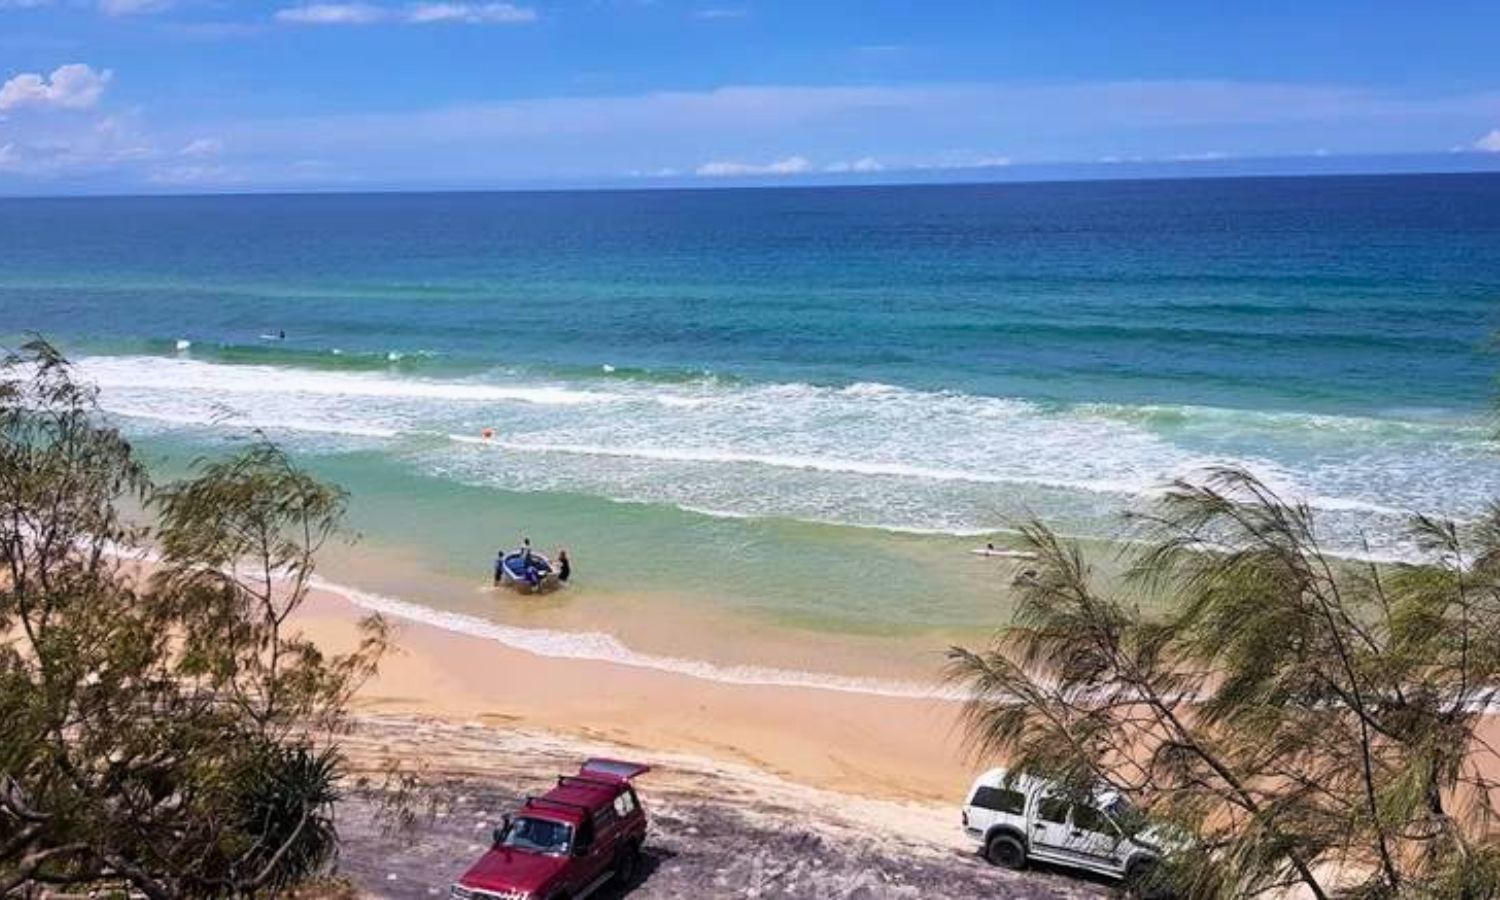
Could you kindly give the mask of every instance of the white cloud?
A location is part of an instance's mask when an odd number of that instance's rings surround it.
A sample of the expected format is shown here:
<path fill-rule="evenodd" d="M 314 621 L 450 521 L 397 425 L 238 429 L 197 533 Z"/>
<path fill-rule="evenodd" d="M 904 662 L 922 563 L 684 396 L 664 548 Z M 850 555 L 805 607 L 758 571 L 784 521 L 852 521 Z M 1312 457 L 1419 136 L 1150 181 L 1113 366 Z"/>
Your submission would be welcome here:
<path fill-rule="evenodd" d="M 164 11 L 173 5 L 173 0 L 99 0 L 98 4 L 100 11 L 107 15 L 118 16 L 152 14 Z"/>
<path fill-rule="evenodd" d="M 1500 127 L 1490 131 L 1476 140 L 1473 145 L 1473 149 L 1484 152 L 1491 152 L 1500 153 Z"/>
<path fill-rule="evenodd" d="M 886 167 L 873 157 L 864 157 L 851 162 L 845 161 L 837 161 L 824 167 L 824 172 L 835 173 L 874 173 L 884 171 Z"/>
<path fill-rule="evenodd" d="M 421 2 L 402 8 L 385 7 L 367 3 L 315 3 L 278 10 L 274 15 L 275 21 L 288 24 L 317 25 L 368 25 L 382 23 L 393 23 L 417 25 L 452 23 L 463 24 L 514 24 L 536 21 L 537 15 L 534 10 L 504 2 Z"/>
<path fill-rule="evenodd" d="M 1229 155 L 1223 152 L 1217 151 L 1207 151 L 1203 152 L 1178 153 L 1171 157 L 1172 161 L 1187 162 L 1192 162 L 1215 161 L 1228 159 Z"/>
<path fill-rule="evenodd" d="M 743 8 L 721 8 L 704 8 L 692 12 L 695 18 L 707 20 L 720 20 L 746 18 L 748 11 Z"/>
<path fill-rule="evenodd" d="M 184 145 L 179 151 L 180 156 L 192 158 L 209 158 L 219 156 L 223 151 L 223 142 L 215 138 L 197 138 Z"/>
<path fill-rule="evenodd" d="M 77 174 L 115 171 L 151 160 L 158 155 L 151 141 L 141 130 L 132 113 L 95 120 L 73 116 L 41 119 L 28 123 L 27 133 L 10 139 L 0 153 L 0 168 L 20 175 L 44 178 L 66 177 Z"/>
<path fill-rule="evenodd" d="M 316 3 L 297 7 L 291 7 L 278 10 L 274 15 L 275 21 L 293 24 L 338 25 L 369 24 L 385 20 L 386 11 L 377 6 L 361 3 Z"/>
<path fill-rule="evenodd" d="M 13 77 L 0 86 L 0 110 L 31 106 L 70 109 L 85 109 L 96 105 L 112 75 L 110 70 L 97 71 L 85 64 L 76 63 L 61 66 L 48 76 L 35 73 L 24 73 Z"/>
<path fill-rule="evenodd" d="M 978 155 L 970 151 L 948 151 L 914 163 L 911 168 L 922 170 L 945 170 L 1001 168 L 1012 165 L 1011 157 L 992 155 Z"/>
<path fill-rule="evenodd" d="M 812 170 L 812 163 L 804 156 L 792 156 L 765 164 L 757 164 L 732 161 L 712 161 L 699 166 L 695 171 L 696 175 L 706 177 L 732 177 L 762 175 L 788 175 L 804 173 Z"/>
<path fill-rule="evenodd" d="M 666 165 L 704 184 L 717 179 L 810 175 L 866 152 L 890 170 L 1002 166 L 1010 153 L 1019 161 L 1168 159 L 1177 150 L 1218 146 L 1219 135 L 1231 134 L 1236 155 L 1275 156 L 1326 143 L 1342 152 L 1419 152 L 1432 134 L 1464 135 L 1464 150 L 1477 150 L 1475 138 L 1500 124 L 1500 90 L 1418 95 L 1374 89 L 1282 84 L 1199 82 L 1070 83 L 1064 84 L 755 85 L 696 90 L 538 96 L 410 109 L 283 116 L 245 116 L 226 109 L 216 117 L 173 121 L 161 106 L 152 107 L 161 124 L 112 138 L 93 133 L 95 115 L 46 114 L 46 109 L 0 110 L 0 145 L 10 143 L 8 170 L 44 178 L 109 172 L 118 185 L 142 185 L 156 169 L 168 177 L 189 177 L 189 172 L 165 172 L 175 166 L 231 164 L 238 176 L 256 185 L 336 184 L 465 186 L 594 179 L 621 172 L 651 173 Z M 24 107 L 52 89 L 49 78 L 8 89 L 7 103 Z M 203 137 L 221 140 L 228 151 L 217 157 L 182 156 L 183 148 Z M 409 15 L 414 0 L 370 0 L 371 8 Z M 298 160 L 324 161 L 317 171 L 295 169 Z M 97 106 L 111 104 L 112 83 Z M 66 0 L 92 7 L 98 0 Z"/>
<path fill-rule="evenodd" d="M 0 9 L 25 9 L 38 8 L 50 5 L 52 0 L 0 0 Z"/>
<path fill-rule="evenodd" d="M 335 159 L 352 172 L 405 184 L 445 179 L 453 183 L 548 178 L 593 178 L 609 172 L 649 171 L 663 165 L 720 176 L 774 174 L 759 171 L 794 148 L 812 161 L 852 160 L 847 148 L 864 148 L 889 169 L 997 167 L 1010 160 L 1097 159 L 1103 155 L 1165 157 L 1176 149 L 1194 147 L 1217 126 L 1262 137 L 1238 141 L 1238 154 L 1275 155 L 1291 144 L 1304 153 L 1314 124 L 1338 123 L 1341 140 L 1368 144 L 1372 153 L 1420 149 L 1418 133 L 1438 133 L 1467 122 L 1465 133 L 1479 134 L 1500 118 L 1500 91 L 1415 97 L 1372 90 L 1252 83 L 1110 82 L 1059 85 L 957 84 L 930 85 L 726 86 L 710 90 L 530 97 L 401 111 L 224 120 L 181 136 L 181 141 L 212 132 L 249 159 Z"/>
<path fill-rule="evenodd" d="M 477 3 L 431 2 L 416 4 L 405 13 L 404 20 L 413 24 L 425 24 L 449 22 L 471 24 L 504 24 L 523 23 L 535 21 L 537 16 L 534 10 L 503 2 Z"/>

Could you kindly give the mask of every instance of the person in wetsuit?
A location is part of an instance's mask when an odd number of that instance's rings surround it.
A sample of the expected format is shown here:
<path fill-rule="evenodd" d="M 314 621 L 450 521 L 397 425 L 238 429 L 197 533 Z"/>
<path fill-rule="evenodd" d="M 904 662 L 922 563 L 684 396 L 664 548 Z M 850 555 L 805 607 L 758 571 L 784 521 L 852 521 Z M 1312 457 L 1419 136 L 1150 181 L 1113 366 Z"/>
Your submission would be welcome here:
<path fill-rule="evenodd" d="M 566 549 L 560 549 L 557 555 L 558 577 L 559 582 L 565 583 L 569 580 L 571 573 L 571 563 L 568 555 Z"/>

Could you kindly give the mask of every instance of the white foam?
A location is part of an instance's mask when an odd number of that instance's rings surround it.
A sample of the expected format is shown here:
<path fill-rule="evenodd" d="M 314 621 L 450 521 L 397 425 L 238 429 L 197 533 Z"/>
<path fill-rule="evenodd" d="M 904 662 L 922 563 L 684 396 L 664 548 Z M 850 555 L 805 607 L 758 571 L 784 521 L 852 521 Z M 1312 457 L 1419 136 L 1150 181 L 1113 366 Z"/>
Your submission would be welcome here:
<path fill-rule="evenodd" d="M 1348 432 L 1356 434 L 1401 433 L 1436 433 L 1448 435 L 1459 433 L 1482 440 L 1493 435 L 1491 426 L 1472 417 L 1440 417 L 1432 411 L 1411 411 L 1427 413 L 1423 417 L 1406 419 L 1398 417 L 1399 409 L 1382 416 L 1349 415 L 1204 406 L 1192 404 L 1167 405 L 1161 404 L 1130 405 L 1111 403 L 1080 403 L 1069 407 L 1075 414 L 1132 422 L 1177 421 L 1184 425 L 1217 428 L 1230 427 L 1257 430 L 1281 430 L 1296 429 L 1321 432 Z"/>
<path fill-rule="evenodd" d="M 111 414 L 128 418 L 135 418 L 190 427 L 214 426 L 223 428 L 277 430 L 384 439 L 393 439 L 402 433 L 395 429 L 330 423 L 322 421 L 298 419 L 273 419 L 262 417 L 250 417 L 228 414 L 214 418 L 180 414 L 118 404 L 109 410 Z"/>
<path fill-rule="evenodd" d="M 590 377 L 536 382 L 516 373 L 498 373 L 483 379 L 441 380 L 381 372 L 326 372 L 264 365 L 242 366 L 166 357 L 93 357 L 80 362 L 81 373 L 101 384 L 106 409 L 171 425 L 279 430 L 294 445 L 297 433 L 392 441 L 409 434 L 429 438 L 392 447 L 428 475 L 514 491 L 561 491 L 747 518 L 780 518 L 924 533 L 982 534 L 1022 518 L 1041 517 L 1072 533 L 1111 536 L 1119 511 L 1157 496 L 1165 483 L 1212 465 L 1244 466 L 1264 477 L 1287 499 L 1303 500 L 1323 512 L 1336 550 L 1360 550 L 1368 531 L 1390 545 L 1408 509 L 1463 519 L 1478 514 L 1481 498 L 1500 494 L 1500 467 L 1483 430 L 1462 422 L 1396 423 L 1382 419 L 1195 407 L 1046 406 L 1018 399 L 915 390 L 874 382 L 839 387 L 706 381 L 668 385 Z"/>
<path fill-rule="evenodd" d="M 894 463 L 865 462 L 833 458 L 655 447 L 629 447 L 535 443 L 496 440 L 486 441 L 462 435 L 449 435 L 449 439 L 460 442 L 484 444 L 505 450 L 534 453 L 551 453 L 678 462 L 740 464 L 831 473 L 941 481 L 964 481 L 989 484 L 1028 484 L 1098 492 L 1131 494 L 1150 490 L 1155 486 L 1126 481 L 1112 482 L 1106 480 L 1082 481 L 1013 476 Z"/>
<path fill-rule="evenodd" d="M 465 614 L 445 611 L 397 598 L 369 592 L 315 577 L 312 582 L 316 588 L 340 595 L 357 606 L 378 613 L 492 641 L 541 657 L 594 661 L 661 671 L 724 684 L 808 689 L 904 698 L 954 699 L 959 695 L 941 688 L 914 683 L 756 666 L 725 666 L 706 661 L 644 653 L 630 649 L 616 637 L 602 632 L 576 632 L 516 627 Z"/>
<path fill-rule="evenodd" d="M 816 525 L 823 525 L 920 536 L 953 537 L 978 537 L 1011 532 L 1015 530 L 1007 527 L 961 528 L 932 528 L 894 523 L 849 521 L 834 519 L 795 518 L 791 520 Z M 674 507 L 684 512 L 709 518 L 749 521 L 779 518 L 772 516 L 674 503 Z M 640 505 L 646 501 L 620 498 L 605 498 L 615 503 Z"/>
<path fill-rule="evenodd" d="M 139 357 L 91 357 L 78 361 L 79 374 L 105 388 L 167 390 L 209 389 L 226 395 L 304 395 L 346 398 L 414 399 L 478 403 L 504 401 L 553 405 L 572 405 L 617 402 L 620 395 L 606 392 L 575 390 L 553 385 L 513 386 L 396 377 L 378 373 L 331 373 L 266 366 L 231 366 L 192 360 Z"/>

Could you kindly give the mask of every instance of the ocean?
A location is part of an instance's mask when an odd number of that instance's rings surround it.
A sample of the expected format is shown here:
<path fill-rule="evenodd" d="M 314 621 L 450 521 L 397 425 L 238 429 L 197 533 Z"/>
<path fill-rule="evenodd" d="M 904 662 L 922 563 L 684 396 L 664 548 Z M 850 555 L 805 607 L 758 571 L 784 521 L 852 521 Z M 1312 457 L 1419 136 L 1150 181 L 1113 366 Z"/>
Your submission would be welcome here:
<path fill-rule="evenodd" d="M 976 632 L 1004 619 L 1004 568 L 965 552 L 1033 517 L 1086 541 L 1129 538 L 1121 514 L 1148 503 L 1167 481 L 1218 463 L 1241 464 L 1317 510 L 1328 547 L 1355 556 L 1411 558 L 1401 526 L 1413 511 L 1471 520 L 1500 492 L 1493 334 L 1500 329 L 1500 175 L 1445 175 L 894 187 L 526 193 L 320 195 L 0 200 L 0 329 L 7 344 L 34 330 L 55 341 L 102 390 L 102 403 L 167 478 L 261 430 L 352 493 L 351 521 L 363 540 L 331 565 L 338 581 L 521 634 L 528 626 L 564 653 L 575 630 L 626 653 L 633 617 L 675 616 L 825 635 L 878 635 L 914 642 Z M 495 550 L 527 535 L 541 548 L 570 547 L 580 584 L 541 613 L 483 591 Z M 714 640 L 656 635 L 659 650 L 689 660 Z"/>

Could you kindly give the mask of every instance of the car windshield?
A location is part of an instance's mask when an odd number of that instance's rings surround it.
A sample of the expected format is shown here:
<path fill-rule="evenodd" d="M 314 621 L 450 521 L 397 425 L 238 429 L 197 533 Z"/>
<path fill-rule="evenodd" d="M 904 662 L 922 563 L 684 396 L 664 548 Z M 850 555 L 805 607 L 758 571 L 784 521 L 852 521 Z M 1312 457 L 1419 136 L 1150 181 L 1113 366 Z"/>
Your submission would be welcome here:
<path fill-rule="evenodd" d="M 566 824 L 544 819 L 521 817 L 512 821 L 499 844 L 505 847 L 548 853 L 564 854 L 568 851 L 572 830 L 570 826 Z"/>

